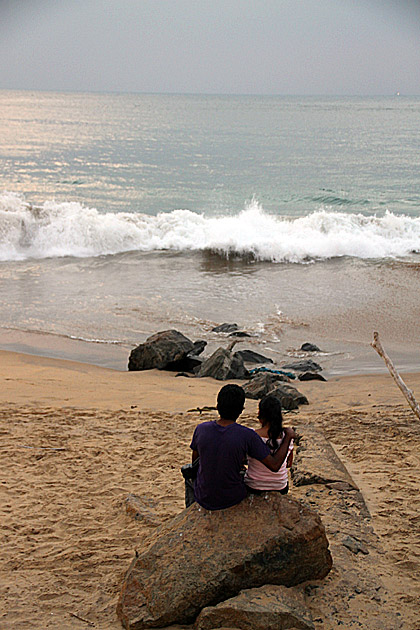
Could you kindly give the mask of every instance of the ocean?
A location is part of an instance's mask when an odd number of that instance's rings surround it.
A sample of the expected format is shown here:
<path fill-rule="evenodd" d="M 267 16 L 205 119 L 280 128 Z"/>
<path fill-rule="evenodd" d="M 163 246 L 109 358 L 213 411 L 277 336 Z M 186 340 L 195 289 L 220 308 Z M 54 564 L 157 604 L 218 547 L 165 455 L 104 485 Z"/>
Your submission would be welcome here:
<path fill-rule="evenodd" d="M 314 342 L 322 351 L 313 357 L 323 365 L 328 375 L 382 371 L 386 368 L 369 345 L 374 330 L 379 331 L 382 342 L 400 370 L 420 369 L 420 97 L 396 96 L 374 98 L 62 93 L 2 90 L 0 98 L 0 348 L 74 359 L 125 370 L 130 349 L 158 330 L 176 328 L 194 340 L 206 339 L 209 351 L 232 340 L 211 330 L 217 324 L 234 322 L 251 336 L 237 343 L 238 347 L 255 349 L 281 363 L 303 355 L 300 344 Z"/>

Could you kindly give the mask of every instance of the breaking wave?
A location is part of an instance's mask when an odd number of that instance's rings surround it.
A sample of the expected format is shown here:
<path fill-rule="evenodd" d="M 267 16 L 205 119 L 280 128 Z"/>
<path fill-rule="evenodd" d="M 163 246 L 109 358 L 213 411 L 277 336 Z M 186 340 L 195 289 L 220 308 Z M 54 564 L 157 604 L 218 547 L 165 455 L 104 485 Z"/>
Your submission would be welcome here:
<path fill-rule="evenodd" d="M 176 210 L 154 216 L 138 213 L 110 213 L 104 214 L 75 202 L 63 202 L 47 201 L 40 206 L 32 206 L 21 196 L 14 193 L 2 193 L 0 197 L 0 261 L 71 256 L 86 257 L 114 254 L 130 251 L 148 252 L 161 250 L 184 251 L 212 251 L 224 255 L 251 256 L 258 260 L 277 262 L 302 262 L 347 256 L 361 258 L 378 258 L 401 257 L 420 252 L 420 219 L 386 213 L 381 217 L 330 211 L 324 208 L 305 217 L 289 218 L 267 214 L 257 202 L 253 202 L 236 216 L 209 217 L 186 210 Z"/>

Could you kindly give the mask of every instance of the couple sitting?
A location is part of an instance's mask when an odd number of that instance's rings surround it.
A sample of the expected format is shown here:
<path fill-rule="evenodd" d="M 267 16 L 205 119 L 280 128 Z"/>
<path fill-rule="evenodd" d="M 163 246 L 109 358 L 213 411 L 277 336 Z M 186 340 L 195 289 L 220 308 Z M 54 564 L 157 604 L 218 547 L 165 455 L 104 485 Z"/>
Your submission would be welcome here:
<path fill-rule="evenodd" d="M 186 507 L 195 501 L 207 510 L 215 510 L 227 508 L 235 505 L 244 499 L 248 492 L 255 493 L 267 490 L 276 490 L 286 495 L 288 489 L 286 465 L 291 463 L 294 433 L 292 428 L 282 428 L 281 404 L 275 396 L 270 395 L 261 400 L 259 410 L 260 429 L 255 431 L 235 422 L 243 410 L 245 401 L 245 394 L 243 389 L 237 385 L 226 385 L 220 390 L 217 400 L 218 420 L 205 422 L 196 427 L 190 446 L 192 450 L 192 463 L 199 461 L 197 475 L 193 486 L 191 480 L 186 480 Z M 244 476 L 240 473 L 248 460 L 248 468 Z"/>

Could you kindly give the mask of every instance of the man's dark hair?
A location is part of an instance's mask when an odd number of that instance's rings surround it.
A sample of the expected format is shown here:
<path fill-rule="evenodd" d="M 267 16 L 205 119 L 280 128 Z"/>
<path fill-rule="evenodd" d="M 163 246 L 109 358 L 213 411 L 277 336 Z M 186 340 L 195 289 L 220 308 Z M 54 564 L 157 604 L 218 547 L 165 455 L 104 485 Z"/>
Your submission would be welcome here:
<path fill-rule="evenodd" d="M 217 401 L 217 409 L 220 417 L 226 420 L 231 420 L 236 421 L 243 410 L 245 401 L 245 393 L 242 387 L 234 384 L 224 385 L 218 394 Z"/>

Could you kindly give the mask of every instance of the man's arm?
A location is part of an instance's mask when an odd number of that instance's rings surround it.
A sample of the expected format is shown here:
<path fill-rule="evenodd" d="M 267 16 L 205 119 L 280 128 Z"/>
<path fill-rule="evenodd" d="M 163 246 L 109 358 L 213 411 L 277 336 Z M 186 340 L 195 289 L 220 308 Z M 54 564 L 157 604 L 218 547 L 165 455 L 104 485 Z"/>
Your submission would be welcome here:
<path fill-rule="evenodd" d="M 193 450 L 192 453 L 192 463 L 194 463 L 197 458 L 198 460 L 199 455 L 197 450 Z"/>
<path fill-rule="evenodd" d="M 287 456 L 289 448 L 290 441 L 296 438 L 296 435 L 293 429 L 288 427 L 284 429 L 285 436 L 279 448 L 274 455 L 269 455 L 264 459 L 262 461 L 263 464 L 273 472 L 277 472 L 281 467 L 283 463 Z"/>

